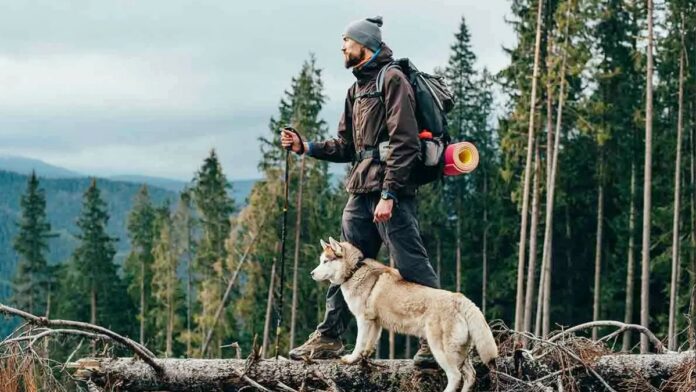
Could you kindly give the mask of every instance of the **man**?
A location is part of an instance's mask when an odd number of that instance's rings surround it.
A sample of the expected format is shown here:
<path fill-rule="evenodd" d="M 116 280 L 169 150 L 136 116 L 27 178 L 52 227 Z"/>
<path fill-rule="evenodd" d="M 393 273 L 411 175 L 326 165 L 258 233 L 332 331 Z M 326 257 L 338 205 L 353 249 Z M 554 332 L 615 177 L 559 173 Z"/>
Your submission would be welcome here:
<path fill-rule="evenodd" d="M 337 138 L 319 142 L 305 142 L 295 133 L 283 129 L 281 136 L 282 146 L 300 154 L 305 153 L 315 158 L 335 162 L 352 162 L 353 166 L 346 180 L 346 188 L 350 196 L 342 216 L 342 238 L 357 246 L 367 258 L 375 258 L 382 243 L 386 245 L 401 275 L 407 280 L 439 289 L 438 279 L 430 263 L 420 235 L 416 216 L 415 185 L 408 180 L 418 156 L 420 146 L 415 111 L 415 102 L 413 90 L 405 75 L 395 67 L 386 72 L 382 96 L 375 94 L 377 75 L 381 68 L 393 61 L 392 50 L 381 40 L 382 17 L 374 17 L 353 22 L 344 30 L 342 51 L 346 68 L 351 68 L 357 80 L 348 90 L 343 113 L 339 122 Z M 337 358 L 344 349 L 340 339 L 352 316 L 344 300 L 339 286 L 331 286 L 328 291 L 325 318 L 307 342 L 291 351 L 289 356 L 297 360 L 303 357 L 320 358 Z M 437 365 L 424 339 L 414 359 L 416 365 L 425 367 Z M 378 144 L 386 141 L 389 146 L 378 154 Z"/>

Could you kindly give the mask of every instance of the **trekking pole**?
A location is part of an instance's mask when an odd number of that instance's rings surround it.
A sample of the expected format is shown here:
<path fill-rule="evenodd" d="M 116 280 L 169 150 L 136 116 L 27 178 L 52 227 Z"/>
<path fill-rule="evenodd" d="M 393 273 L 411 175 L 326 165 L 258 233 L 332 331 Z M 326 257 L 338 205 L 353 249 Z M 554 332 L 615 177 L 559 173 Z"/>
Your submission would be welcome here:
<path fill-rule="evenodd" d="M 276 324 L 275 349 L 275 358 L 277 361 L 279 350 L 279 340 L 281 324 L 282 324 L 284 292 L 285 276 L 285 251 L 287 228 L 287 218 L 289 199 L 289 155 L 292 147 L 286 148 L 285 157 L 285 168 L 284 179 L 285 183 L 284 188 L 284 201 L 281 234 L 280 267 L 280 289 L 279 300 L 277 309 Z M 288 126 L 283 129 L 294 133 L 299 136 L 298 132 L 293 128 Z M 300 136 L 300 141 L 302 140 Z"/>

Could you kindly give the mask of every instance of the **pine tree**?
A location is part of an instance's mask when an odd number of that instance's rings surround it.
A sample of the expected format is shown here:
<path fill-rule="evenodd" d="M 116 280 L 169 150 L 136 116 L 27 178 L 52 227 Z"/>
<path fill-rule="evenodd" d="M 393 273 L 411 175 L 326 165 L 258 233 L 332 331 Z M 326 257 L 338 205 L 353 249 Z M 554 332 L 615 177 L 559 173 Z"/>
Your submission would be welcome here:
<path fill-rule="evenodd" d="M 653 0 L 647 0 L 647 18 L 648 30 L 646 92 L 645 127 L 645 153 L 643 195 L 642 251 L 641 274 L 641 325 L 649 329 L 650 313 L 649 303 L 650 301 L 650 292 L 649 288 L 650 276 L 650 245 L 652 202 L 651 198 L 652 178 L 652 142 L 653 120 L 653 27 Z M 646 336 L 641 335 L 641 353 L 646 353 L 648 350 L 648 340 Z"/>
<path fill-rule="evenodd" d="M 131 245 L 131 251 L 126 260 L 124 268 L 129 281 L 128 291 L 134 302 L 139 303 L 139 312 L 138 317 L 140 324 L 139 336 L 141 345 L 146 341 L 146 336 L 150 335 L 151 326 L 146 327 L 148 318 L 148 312 L 152 305 L 153 300 L 151 290 L 152 276 L 154 229 L 155 214 L 149 195 L 147 186 L 143 185 L 136 196 L 133 208 L 129 214 L 127 226 Z"/>
<path fill-rule="evenodd" d="M 212 325 L 217 323 L 215 330 L 216 341 L 221 339 L 228 324 L 227 319 L 219 320 L 214 320 L 214 315 L 223 294 L 223 279 L 226 275 L 225 266 L 225 261 L 228 255 L 225 243 L 230 233 L 231 226 L 230 219 L 236 209 L 235 205 L 228 192 L 231 186 L 224 174 L 216 153 L 213 149 L 194 178 L 193 197 L 200 219 L 201 237 L 197 250 L 194 264 L 198 278 L 197 296 L 201 306 L 200 313 L 196 316 L 201 339 L 207 335 Z"/>
<path fill-rule="evenodd" d="M 49 280 L 48 268 L 45 254 L 48 250 L 48 240 L 51 236 L 51 228 L 46 216 L 46 202 L 44 189 L 39 188 L 39 180 L 33 171 L 28 179 L 26 192 L 22 197 L 20 203 L 22 210 L 22 217 L 18 224 L 19 232 L 14 241 L 13 247 L 19 256 L 19 261 L 16 274 L 13 282 L 14 292 L 11 302 L 18 308 L 33 314 L 43 315 L 47 313 L 47 300 Z"/>
<path fill-rule="evenodd" d="M 213 149 L 194 178 L 194 186 L 192 190 L 193 197 L 200 219 L 202 234 L 201 242 L 199 246 L 195 263 L 204 280 L 215 274 L 215 264 L 225 257 L 227 253 L 223 242 L 228 237 L 230 229 L 230 216 L 237 210 L 229 194 L 231 186 L 224 174 L 216 153 Z"/>
<path fill-rule="evenodd" d="M 511 5 L 512 18 L 508 21 L 517 37 L 516 45 L 505 50 L 510 59 L 509 65 L 498 73 L 498 79 L 505 94 L 508 98 L 506 109 L 507 115 L 500 119 L 499 127 L 501 158 L 500 183 L 510 195 L 511 201 L 519 206 L 523 198 L 522 185 L 524 174 L 520 169 L 529 159 L 528 165 L 531 173 L 531 162 L 533 142 L 529 140 L 528 125 L 530 109 L 530 94 L 532 83 L 531 75 L 539 75 L 534 72 L 535 58 L 537 44 L 536 37 L 539 15 L 539 2 L 531 0 L 514 0 Z M 516 283 L 514 291 L 504 294 L 516 299 L 506 305 L 514 310 L 513 315 L 505 314 L 514 320 L 514 328 L 521 328 L 523 324 L 524 286 L 525 263 L 521 258 L 525 257 L 526 247 L 519 242 L 516 255 L 505 254 L 511 259 L 507 259 L 508 267 L 516 270 Z M 523 238 L 518 216 L 517 223 L 510 222 L 517 230 L 517 242 Z"/>
<path fill-rule="evenodd" d="M 104 326 L 119 332 L 130 331 L 132 327 L 132 306 L 124 284 L 117 273 L 118 268 L 113 259 L 116 252 L 114 244 L 116 240 L 106 232 L 109 216 L 95 178 L 90 184 L 83 197 L 83 207 L 77 223 L 80 232 L 77 236 L 79 243 L 72 256 L 66 278 L 61 282 L 60 317 L 84 321 Z"/>
<path fill-rule="evenodd" d="M 154 321 L 160 342 L 164 341 L 164 351 L 165 357 L 172 357 L 174 350 L 174 334 L 181 329 L 181 322 L 179 314 L 183 304 L 183 295 L 177 274 L 179 262 L 176 246 L 173 239 L 172 224 L 168 209 L 166 205 L 157 211 L 155 227 L 156 236 L 153 245 L 152 254 L 154 258 L 152 269 L 153 273 L 152 282 L 152 293 L 155 302 L 155 306 L 152 312 Z"/>
<path fill-rule="evenodd" d="M 196 222 L 193 209 L 191 194 L 189 189 L 184 189 L 180 195 L 174 215 L 172 225 L 172 239 L 174 243 L 175 251 L 180 264 L 182 264 L 185 277 L 186 287 L 185 291 L 186 313 L 185 331 L 181 335 L 181 339 L 185 341 L 186 345 L 186 355 L 190 357 L 192 354 L 192 340 L 194 301 L 194 280 L 193 263 L 196 250 L 196 240 L 195 236 Z"/>
<path fill-rule="evenodd" d="M 448 116 L 449 122 L 449 132 L 451 137 L 456 140 L 466 140 L 471 134 L 472 130 L 476 129 L 473 123 L 473 112 L 477 110 L 475 106 L 477 73 L 474 68 L 476 57 L 471 48 L 471 37 L 464 17 L 462 17 L 459 27 L 459 31 L 455 34 L 455 41 L 451 46 L 451 53 L 445 73 L 449 85 L 455 96 L 455 106 Z M 460 292 L 462 287 L 462 238 L 464 234 L 462 226 L 464 199 L 467 192 L 467 177 L 459 176 L 448 182 L 448 196 L 453 202 L 453 210 L 449 212 L 455 222 L 455 291 Z"/>
<path fill-rule="evenodd" d="M 672 239 L 672 262 L 670 288 L 670 299 L 668 333 L 668 348 L 671 350 L 677 350 L 676 321 L 676 313 L 677 309 L 679 276 L 681 271 L 680 258 L 680 239 L 681 171 L 682 142 L 684 110 L 683 111 L 685 52 L 684 26 L 683 13 L 682 18 L 681 25 L 679 29 L 681 38 L 681 48 L 679 52 L 678 103 L 677 137 L 675 167 L 674 196 Z"/>
<path fill-rule="evenodd" d="M 522 329 L 524 317 L 523 301 L 524 295 L 524 288 L 522 282 L 524 281 L 525 249 L 527 226 L 529 187 L 531 172 L 531 166 L 532 148 L 534 143 L 535 131 L 534 123 L 536 107 L 536 98 L 537 82 L 539 71 L 541 40 L 543 1 L 538 0 L 536 30 L 534 64 L 533 68 L 532 83 L 529 108 L 530 107 L 527 148 L 527 155 L 523 180 L 522 203 L 518 264 L 518 277 L 517 294 L 515 318 L 515 329 L 519 331 Z"/>

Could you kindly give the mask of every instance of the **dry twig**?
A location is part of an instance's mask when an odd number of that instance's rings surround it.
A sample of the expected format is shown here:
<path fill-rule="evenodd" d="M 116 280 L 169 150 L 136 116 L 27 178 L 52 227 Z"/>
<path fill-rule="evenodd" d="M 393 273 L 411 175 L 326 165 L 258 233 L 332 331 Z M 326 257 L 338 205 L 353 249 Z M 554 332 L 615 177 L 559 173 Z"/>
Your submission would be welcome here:
<path fill-rule="evenodd" d="M 691 362 L 682 364 L 672 376 L 661 385 L 661 390 L 673 392 L 691 392 L 696 391 L 696 353 L 694 353 L 695 359 Z"/>
<path fill-rule="evenodd" d="M 585 323 L 572 327 L 552 336 L 547 340 L 550 342 L 554 342 L 564 336 L 581 330 L 599 327 L 615 327 L 619 328 L 618 334 L 631 329 L 635 330 L 647 336 L 649 341 L 653 343 L 658 353 L 664 353 L 668 352 L 662 343 L 650 330 L 643 326 L 635 324 L 628 324 L 621 322 L 610 320 L 604 320 L 600 321 L 596 321 Z"/>
<path fill-rule="evenodd" d="M 89 323 L 67 320 L 52 320 L 45 317 L 40 317 L 0 303 L 0 313 L 19 317 L 27 320 L 30 324 L 48 328 L 65 327 L 69 327 L 93 332 L 104 335 L 110 339 L 129 348 L 155 370 L 159 375 L 163 371 L 161 366 L 156 363 L 154 354 L 146 348 L 130 339 L 105 328 Z"/>

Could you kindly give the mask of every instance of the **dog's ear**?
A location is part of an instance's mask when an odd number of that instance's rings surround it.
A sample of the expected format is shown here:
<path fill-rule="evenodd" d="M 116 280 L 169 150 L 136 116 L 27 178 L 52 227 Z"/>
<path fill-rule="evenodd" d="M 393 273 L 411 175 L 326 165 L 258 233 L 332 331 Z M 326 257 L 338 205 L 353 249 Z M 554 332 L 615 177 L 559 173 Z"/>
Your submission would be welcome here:
<path fill-rule="evenodd" d="M 336 256 L 341 257 L 343 256 L 343 251 L 342 247 L 339 242 L 338 242 L 334 239 L 331 237 L 329 237 L 330 245 L 336 255 Z"/>
<path fill-rule="evenodd" d="M 320 239 L 320 243 L 323 250 L 327 250 L 325 249 L 329 248 L 329 246 L 323 239 Z"/>

